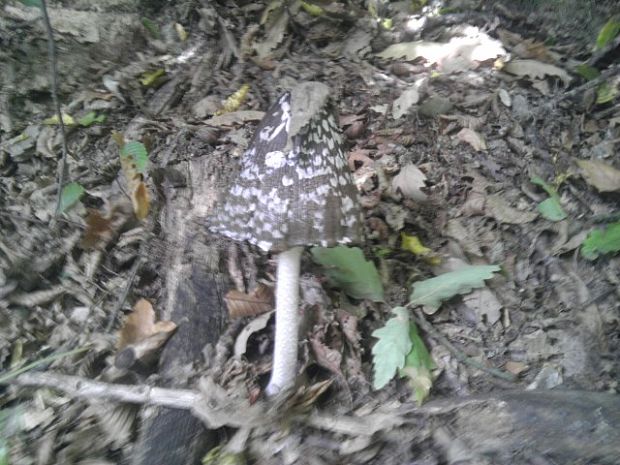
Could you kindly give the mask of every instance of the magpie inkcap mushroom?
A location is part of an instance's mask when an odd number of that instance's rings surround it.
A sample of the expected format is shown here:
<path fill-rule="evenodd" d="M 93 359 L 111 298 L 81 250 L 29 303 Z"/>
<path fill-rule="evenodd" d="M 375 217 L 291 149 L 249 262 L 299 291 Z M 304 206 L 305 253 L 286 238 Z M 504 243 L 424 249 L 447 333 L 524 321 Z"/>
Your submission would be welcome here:
<path fill-rule="evenodd" d="M 241 161 L 241 171 L 212 223 L 211 230 L 237 241 L 248 241 L 266 252 L 278 253 L 276 292 L 276 328 L 272 376 L 266 391 L 267 395 L 274 395 L 294 385 L 296 372 L 299 316 L 299 273 L 301 256 L 304 246 L 318 246 L 329 247 L 360 242 L 362 235 L 362 218 L 355 187 L 343 150 L 336 109 L 327 86 L 318 82 L 303 82 L 282 95 L 266 113 Z"/>

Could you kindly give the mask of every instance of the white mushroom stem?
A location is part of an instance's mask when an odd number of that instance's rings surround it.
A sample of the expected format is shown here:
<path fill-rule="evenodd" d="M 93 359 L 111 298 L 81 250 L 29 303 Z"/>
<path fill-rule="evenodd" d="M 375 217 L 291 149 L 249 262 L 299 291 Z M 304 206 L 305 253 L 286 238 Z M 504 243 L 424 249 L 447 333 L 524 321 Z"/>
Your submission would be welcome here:
<path fill-rule="evenodd" d="M 298 346 L 299 316 L 299 278 L 302 247 L 295 247 L 278 254 L 276 289 L 276 320 L 272 375 L 269 383 L 265 391 L 268 396 L 273 396 L 294 385 L 296 375 Z"/>

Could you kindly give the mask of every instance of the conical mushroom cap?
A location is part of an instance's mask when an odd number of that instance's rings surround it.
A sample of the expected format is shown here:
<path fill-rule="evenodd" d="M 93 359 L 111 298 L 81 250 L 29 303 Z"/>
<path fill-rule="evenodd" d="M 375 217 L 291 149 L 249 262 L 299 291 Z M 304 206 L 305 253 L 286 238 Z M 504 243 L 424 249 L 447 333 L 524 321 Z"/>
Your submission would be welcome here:
<path fill-rule="evenodd" d="M 231 188 L 212 223 L 211 230 L 238 241 L 247 241 L 266 251 L 282 251 L 295 246 L 318 245 L 326 247 L 359 242 L 362 234 L 362 222 L 356 189 L 342 149 L 342 140 L 336 117 L 335 107 L 331 101 L 328 87 L 318 82 L 306 82 L 281 96 L 268 111 L 258 126 L 252 142 L 242 158 L 240 176 Z"/>

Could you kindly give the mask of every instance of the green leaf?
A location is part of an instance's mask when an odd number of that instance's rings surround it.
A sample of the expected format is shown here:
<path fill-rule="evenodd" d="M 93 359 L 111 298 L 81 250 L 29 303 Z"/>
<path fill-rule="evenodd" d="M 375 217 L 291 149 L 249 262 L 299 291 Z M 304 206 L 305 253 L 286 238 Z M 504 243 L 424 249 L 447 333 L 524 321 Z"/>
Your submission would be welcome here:
<path fill-rule="evenodd" d="M 596 68 L 593 67 L 586 64 L 580 64 L 576 66 L 575 71 L 587 81 L 590 81 L 596 78 L 600 75 L 600 71 Z"/>
<path fill-rule="evenodd" d="M 74 119 L 71 115 L 64 113 L 62 115 L 62 120 L 65 126 L 73 126 L 76 124 Z M 56 114 L 42 121 L 43 124 L 50 125 L 59 125 L 59 121 L 60 121 L 57 115 Z"/>
<path fill-rule="evenodd" d="M 42 8 L 42 4 L 41 0 L 20 0 L 22 4 L 26 5 L 25 6 Z"/>
<path fill-rule="evenodd" d="M 149 19 L 145 17 L 142 17 L 141 20 L 142 24 L 145 28 L 150 33 L 153 38 L 158 39 L 160 38 L 160 35 L 159 26 L 155 23 Z"/>
<path fill-rule="evenodd" d="M 581 253 L 586 259 L 593 260 L 597 258 L 601 254 L 612 253 L 620 251 L 620 222 L 616 222 L 608 225 L 605 229 L 594 230 L 589 234 L 582 244 Z"/>
<path fill-rule="evenodd" d="M 552 196 L 556 196 L 558 195 L 556 189 L 551 186 L 550 184 L 546 183 L 543 179 L 538 176 L 533 176 L 530 178 L 530 182 L 543 188 L 548 195 Z"/>
<path fill-rule="evenodd" d="M 314 261 L 324 267 L 326 275 L 332 285 L 341 289 L 348 295 L 357 299 L 368 299 L 377 302 L 384 301 L 383 287 L 378 273 L 373 263 L 366 260 L 360 248 L 339 246 L 331 248 L 313 247 L 311 251 Z"/>
<path fill-rule="evenodd" d="M 60 203 L 59 208 L 59 212 L 62 213 L 71 207 L 79 201 L 84 192 L 84 188 L 80 184 L 76 182 L 71 182 L 62 188 Z"/>
<path fill-rule="evenodd" d="M 384 327 L 378 329 L 372 332 L 372 336 L 378 339 L 372 349 L 373 359 L 373 369 L 374 373 L 373 382 L 374 389 L 380 389 L 386 385 L 394 376 L 398 369 L 402 369 L 405 365 L 405 361 L 406 357 L 410 352 L 413 346 L 409 333 L 410 329 L 409 315 L 407 309 L 403 307 L 396 307 L 392 311 L 396 316 L 387 321 Z"/>
<path fill-rule="evenodd" d="M 561 206 L 557 198 L 555 197 L 551 197 L 538 204 L 538 210 L 543 217 L 548 220 L 556 222 L 565 219 L 567 215 Z"/>
<path fill-rule="evenodd" d="M 410 322 L 410 331 L 409 336 L 412 343 L 412 349 L 406 357 L 404 367 L 399 371 L 400 377 L 409 377 L 409 384 L 413 390 L 417 403 L 421 404 L 428 395 L 432 386 L 432 376 L 431 372 L 436 366 L 424 342 L 419 335 L 417 328 L 414 322 Z"/>
<path fill-rule="evenodd" d="M 616 37 L 620 31 L 620 22 L 618 17 L 612 17 L 601 29 L 596 40 L 596 48 L 600 49 L 604 47 Z"/>
<path fill-rule="evenodd" d="M 148 154 L 145 146 L 140 142 L 135 141 L 131 141 L 124 144 L 122 148 L 120 153 L 121 157 L 125 157 L 130 159 L 133 162 L 138 173 L 145 174 L 148 163 Z"/>
<path fill-rule="evenodd" d="M 555 188 L 537 176 L 533 176 L 529 179 L 532 183 L 540 186 L 545 190 L 550 197 L 538 205 L 538 210 L 544 218 L 553 221 L 560 221 L 566 218 L 567 216 L 560 203 L 559 196 Z"/>
<path fill-rule="evenodd" d="M 320 16 L 324 14 L 324 10 L 320 6 L 300 0 L 300 6 L 309 14 L 313 16 Z"/>
<path fill-rule="evenodd" d="M 96 123 L 103 123 L 107 117 L 103 114 L 96 115 L 98 113 L 92 111 L 77 120 L 78 124 L 82 126 L 87 127 L 92 125 Z"/>
<path fill-rule="evenodd" d="M 615 99 L 618 94 L 617 88 L 613 85 L 611 85 L 607 82 L 603 82 L 597 89 L 597 93 L 596 104 L 602 104 L 607 103 Z"/>
<path fill-rule="evenodd" d="M 414 283 L 412 292 L 410 297 L 412 305 L 423 305 L 431 313 L 437 310 L 443 301 L 449 299 L 458 294 L 464 294 L 469 292 L 473 289 L 485 286 L 484 280 L 489 279 L 493 276 L 493 273 L 499 271 L 500 267 L 496 265 L 482 265 L 480 266 L 466 266 L 455 271 L 446 273 L 426 280 Z"/>
<path fill-rule="evenodd" d="M 9 465 L 9 457 L 7 444 L 5 439 L 1 437 L 0 438 L 0 465 Z"/>
<path fill-rule="evenodd" d="M 547 220 L 556 222 L 563 220 L 568 217 L 561 205 L 557 196 L 553 196 L 549 198 L 538 204 L 537 208 L 540 214 Z"/>

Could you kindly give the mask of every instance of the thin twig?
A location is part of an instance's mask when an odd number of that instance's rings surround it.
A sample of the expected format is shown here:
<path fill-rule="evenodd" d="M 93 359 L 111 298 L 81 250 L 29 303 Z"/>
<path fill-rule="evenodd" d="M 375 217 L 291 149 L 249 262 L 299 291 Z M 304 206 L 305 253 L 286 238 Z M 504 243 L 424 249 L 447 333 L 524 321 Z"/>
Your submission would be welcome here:
<path fill-rule="evenodd" d="M 67 174 L 67 156 L 68 152 L 65 128 L 58 96 L 58 80 L 56 52 L 52 28 L 47 9 L 46 0 L 41 0 L 41 7 L 45 28 L 47 33 L 48 49 L 48 57 L 50 70 L 51 86 L 51 91 L 56 114 L 59 121 L 59 125 L 61 134 L 62 154 L 58 170 L 58 185 L 56 205 L 54 219 L 55 221 L 60 211 L 61 197 L 63 188 Z"/>
<path fill-rule="evenodd" d="M 131 385 L 115 384 L 89 380 L 81 377 L 45 372 L 30 372 L 22 374 L 10 381 L 11 385 L 45 387 L 56 389 L 68 394 L 73 397 L 80 397 L 90 399 L 107 399 L 122 402 L 166 407 L 178 409 L 189 410 L 200 400 L 200 392 L 184 389 L 171 389 L 154 387 L 143 385 Z M 3 381 L 5 385 L 8 381 Z"/>
<path fill-rule="evenodd" d="M 89 347 L 83 347 L 66 352 L 55 353 L 41 359 L 35 361 L 17 369 L 11 370 L 7 372 L 0 374 L 0 384 L 10 382 L 16 377 L 28 371 L 43 365 L 50 363 L 59 359 L 63 357 L 77 354 L 85 351 L 89 349 Z"/>
<path fill-rule="evenodd" d="M 105 330 L 106 334 L 113 330 L 114 324 L 121 309 L 127 298 L 136 276 L 143 263 L 144 248 L 145 240 L 142 243 L 137 257 L 133 264 L 126 282 L 125 286 L 114 307 L 110 312 L 109 318 Z"/>
<path fill-rule="evenodd" d="M 497 369 L 488 367 L 478 361 L 467 356 L 458 349 L 444 336 L 430 324 L 426 320 L 420 309 L 416 308 L 413 316 L 416 323 L 426 332 L 436 339 L 452 353 L 459 361 L 503 380 L 514 382 L 516 378 L 513 374 Z"/>

